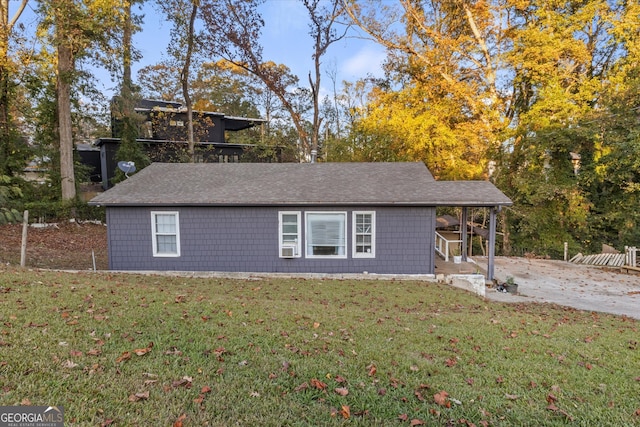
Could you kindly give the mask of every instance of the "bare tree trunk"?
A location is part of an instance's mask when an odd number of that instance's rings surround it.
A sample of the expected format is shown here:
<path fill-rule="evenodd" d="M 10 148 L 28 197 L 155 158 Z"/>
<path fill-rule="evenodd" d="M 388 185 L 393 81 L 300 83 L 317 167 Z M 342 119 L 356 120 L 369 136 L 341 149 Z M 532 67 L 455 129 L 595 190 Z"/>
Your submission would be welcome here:
<path fill-rule="evenodd" d="M 10 112 L 9 81 L 10 77 L 9 70 L 9 55 L 8 51 L 10 34 L 14 26 L 27 4 L 28 0 L 22 0 L 10 22 L 9 19 L 9 0 L 0 0 L 0 175 L 10 174 L 8 163 L 11 149 L 11 133 Z"/>
<path fill-rule="evenodd" d="M 8 159 L 9 158 L 11 133 L 10 129 L 9 108 L 9 74 L 5 66 L 0 66 L 0 175 L 5 175 L 9 174 Z"/>
<path fill-rule="evenodd" d="M 184 65 L 181 74 L 181 79 L 183 95 L 187 111 L 188 150 L 191 162 L 195 162 L 195 146 L 193 122 L 193 118 L 192 101 L 190 97 L 189 90 L 190 66 L 192 57 L 194 42 L 194 26 L 199 4 L 199 0 L 193 0 L 191 15 L 190 14 L 189 28 L 187 36 L 187 50 Z"/>
<path fill-rule="evenodd" d="M 73 54 L 70 46 L 62 43 L 58 47 L 58 64 L 57 87 L 58 121 L 58 128 L 60 148 L 60 169 L 62 200 L 66 201 L 75 199 L 76 195 L 75 179 L 74 175 L 73 142 L 71 111 L 70 81 L 73 70 Z"/>
<path fill-rule="evenodd" d="M 128 92 L 121 95 L 131 95 L 132 81 L 132 72 L 131 68 L 132 58 L 131 50 L 132 40 L 132 27 L 131 6 L 131 2 L 126 2 L 124 9 L 125 16 L 123 30 L 123 40 L 122 44 L 123 48 L 123 89 Z"/>

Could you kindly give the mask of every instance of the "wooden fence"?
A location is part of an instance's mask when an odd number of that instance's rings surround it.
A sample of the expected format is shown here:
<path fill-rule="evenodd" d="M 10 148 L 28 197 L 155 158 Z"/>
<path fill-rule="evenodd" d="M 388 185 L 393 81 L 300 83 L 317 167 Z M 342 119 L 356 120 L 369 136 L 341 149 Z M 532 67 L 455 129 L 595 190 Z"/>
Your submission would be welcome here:
<path fill-rule="evenodd" d="M 584 255 L 580 252 L 568 261 L 573 263 L 600 266 L 604 266 L 619 267 L 623 269 L 640 271 L 640 268 L 637 263 L 637 253 L 638 249 L 635 247 L 625 247 L 625 253 L 605 253 L 589 255 Z"/>

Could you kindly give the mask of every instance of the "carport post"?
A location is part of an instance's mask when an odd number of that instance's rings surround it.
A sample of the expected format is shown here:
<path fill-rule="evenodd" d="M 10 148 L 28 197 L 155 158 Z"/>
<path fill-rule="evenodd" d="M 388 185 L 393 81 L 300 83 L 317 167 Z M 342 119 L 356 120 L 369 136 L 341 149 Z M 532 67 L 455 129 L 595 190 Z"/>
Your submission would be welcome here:
<path fill-rule="evenodd" d="M 494 264 L 496 233 L 496 215 L 498 211 L 499 207 L 491 207 L 490 210 L 489 233 L 488 257 L 487 274 L 487 280 L 493 281 L 494 277 Z"/>
<path fill-rule="evenodd" d="M 462 243 L 461 244 L 461 254 L 463 262 L 467 262 L 467 254 L 468 250 L 467 235 L 468 208 L 463 206 L 459 229 L 460 229 Z"/>

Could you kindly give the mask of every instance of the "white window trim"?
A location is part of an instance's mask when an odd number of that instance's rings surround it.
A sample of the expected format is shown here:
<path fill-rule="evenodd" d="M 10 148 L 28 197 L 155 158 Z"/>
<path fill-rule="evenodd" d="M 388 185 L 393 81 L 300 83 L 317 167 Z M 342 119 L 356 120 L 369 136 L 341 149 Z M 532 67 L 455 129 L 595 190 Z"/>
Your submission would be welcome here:
<path fill-rule="evenodd" d="M 151 222 L 152 244 L 153 257 L 180 257 L 181 252 L 180 245 L 180 234 L 179 211 L 151 211 Z M 157 215 L 174 215 L 176 222 L 176 229 L 175 234 L 176 238 L 176 253 L 159 253 L 157 249 L 157 235 L 155 227 Z M 170 233 L 172 235 L 175 233 Z M 162 233 L 158 233 L 162 235 Z"/>
<path fill-rule="evenodd" d="M 299 258 L 302 256 L 301 243 L 301 231 L 302 227 L 301 218 L 301 211 L 279 211 L 279 242 L 278 253 L 280 258 L 286 258 L 282 256 L 282 248 L 285 247 L 294 246 L 290 243 L 285 243 L 283 240 L 283 215 L 296 215 L 298 227 L 296 240 L 295 247 L 295 251 L 294 258 Z"/>
<path fill-rule="evenodd" d="M 305 254 L 306 258 L 315 259 L 346 259 L 348 251 L 347 224 L 347 211 L 309 211 L 305 213 Z M 310 234 L 308 230 L 309 225 L 310 221 L 308 220 L 309 215 L 313 215 L 316 214 L 333 214 L 335 215 L 340 214 L 344 216 L 344 240 L 345 238 L 344 247 L 344 255 L 314 255 L 308 251 L 308 246 L 309 242 L 308 239 Z"/>
<path fill-rule="evenodd" d="M 375 258 L 376 234 L 376 220 L 375 211 L 352 211 L 352 258 Z M 356 216 L 359 214 L 366 214 L 371 215 L 371 253 L 357 253 L 357 241 L 356 234 L 357 230 L 356 223 Z"/>

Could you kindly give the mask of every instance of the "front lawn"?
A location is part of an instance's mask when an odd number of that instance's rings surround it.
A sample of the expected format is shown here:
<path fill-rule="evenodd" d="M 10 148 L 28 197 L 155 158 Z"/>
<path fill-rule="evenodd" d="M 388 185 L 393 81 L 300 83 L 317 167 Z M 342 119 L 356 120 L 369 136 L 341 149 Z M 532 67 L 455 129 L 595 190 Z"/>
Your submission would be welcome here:
<path fill-rule="evenodd" d="M 640 336 L 637 320 L 546 305 L 505 305 L 484 300 L 460 290 L 433 283 L 401 281 L 279 280 L 233 280 L 91 273 L 68 274 L 6 268 L 0 271 L 0 405 L 64 405 L 66 425 L 73 426 L 227 426 L 412 425 L 461 426 L 566 425 L 605 426 L 640 425 Z"/>

